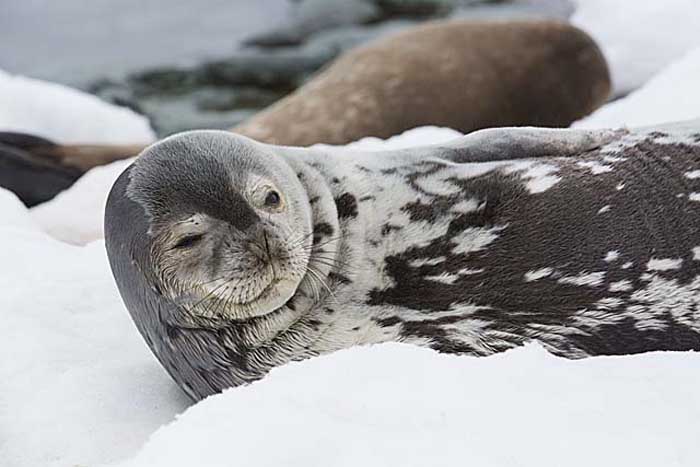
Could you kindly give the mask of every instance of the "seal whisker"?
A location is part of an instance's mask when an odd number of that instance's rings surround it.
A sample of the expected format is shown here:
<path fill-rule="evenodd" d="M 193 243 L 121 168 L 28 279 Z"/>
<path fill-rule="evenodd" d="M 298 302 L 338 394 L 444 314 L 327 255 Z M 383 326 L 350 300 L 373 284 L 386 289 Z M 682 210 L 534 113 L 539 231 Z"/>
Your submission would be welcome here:
<path fill-rule="evenodd" d="M 322 241 L 324 242 L 313 243 L 312 245 L 308 246 L 303 246 L 302 248 L 309 250 L 313 250 L 338 240 L 342 239 L 342 236 L 338 236 L 329 238 L 329 239 Z"/>
<path fill-rule="evenodd" d="M 355 273 L 362 271 L 363 269 L 356 265 L 350 263 L 346 260 L 341 259 L 336 257 L 328 257 L 313 255 L 309 262 L 313 262 L 328 266 L 334 269 L 343 269 Z"/>
<path fill-rule="evenodd" d="M 312 230 L 310 233 L 303 235 L 302 234 L 299 238 L 290 240 L 289 244 L 292 248 L 300 246 L 303 246 L 303 242 L 310 237 L 314 235 L 315 232 Z"/>
<path fill-rule="evenodd" d="M 320 284 L 323 288 L 325 288 L 329 295 L 334 296 L 333 292 L 321 275 L 314 267 L 310 265 L 307 269 L 307 270 Z"/>
<path fill-rule="evenodd" d="M 227 276 L 228 275 L 224 275 L 210 280 L 199 282 L 190 287 L 182 289 L 182 292 L 188 292 L 197 288 L 201 288 L 204 285 L 206 285 L 226 278 Z"/>
<path fill-rule="evenodd" d="M 222 287 L 228 283 L 224 282 L 213 289 L 204 296 L 204 297 L 194 304 L 192 308 L 195 309 L 203 302 L 206 300 L 210 299 L 210 297 L 214 296 L 217 291 Z"/>

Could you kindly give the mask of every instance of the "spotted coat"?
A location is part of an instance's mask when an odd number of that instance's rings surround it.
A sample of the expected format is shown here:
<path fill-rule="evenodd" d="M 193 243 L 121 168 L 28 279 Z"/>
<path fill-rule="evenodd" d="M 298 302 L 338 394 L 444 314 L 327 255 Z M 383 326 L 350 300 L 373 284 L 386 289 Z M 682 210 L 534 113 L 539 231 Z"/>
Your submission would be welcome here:
<path fill-rule="evenodd" d="M 487 356 L 536 339 L 555 354 L 570 358 L 661 350 L 700 350 L 700 146 L 700 121 L 634 131 L 515 130 L 508 129 L 480 131 L 446 145 L 381 153 L 360 153 L 328 148 L 313 149 L 273 148 L 294 170 L 307 191 L 313 216 L 315 251 L 322 257 L 328 292 L 314 298 L 298 292 L 285 306 L 264 316 L 211 329 L 195 329 L 181 324 L 152 287 L 144 285 L 141 294 L 152 294 L 158 317 L 143 318 L 132 308 L 140 306 L 128 290 L 141 288 L 132 267 L 112 259 L 128 250 L 127 243 L 111 240 L 107 221 L 107 245 L 114 268 L 129 276 L 120 289 L 141 332 L 174 378 L 194 399 L 262 377 L 274 366 L 355 345 L 399 341 L 427 346 L 442 352 Z M 122 218 L 128 214 L 108 205 L 108 217 Z M 142 258 L 130 262 L 137 268 Z"/>

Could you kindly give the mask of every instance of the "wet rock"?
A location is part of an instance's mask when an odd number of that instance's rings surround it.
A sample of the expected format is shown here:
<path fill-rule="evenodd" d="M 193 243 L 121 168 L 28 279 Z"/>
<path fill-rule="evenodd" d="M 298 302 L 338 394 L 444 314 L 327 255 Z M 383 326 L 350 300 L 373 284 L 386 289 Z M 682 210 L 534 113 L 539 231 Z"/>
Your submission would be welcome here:
<path fill-rule="evenodd" d="M 89 85 L 84 91 L 97 95 L 102 99 L 113 104 L 123 106 L 143 115 L 145 110 L 139 104 L 139 99 L 135 93 L 135 90 L 124 80 L 102 79 Z"/>
<path fill-rule="evenodd" d="M 344 26 L 362 24 L 380 20 L 383 13 L 373 0 L 303 0 L 297 4 L 292 18 L 271 30 L 247 39 L 244 44 L 266 47 L 274 47 L 294 45 L 299 45 L 314 33 Z"/>
<path fill-rule="evenodd" d="M 154 95 L 141 99 L 140 104 L 151 120 L 154 128 L 159 136 L 164 136 L 189 129 L 208 128 L 227 129 L 247 119 L 258 111 L 283 97 L 287 92 L 248 87 L 223 87 L 207 86 L 175 95 Z"/>
<path fill-rule="evenodd" d="M 392 20 L 380 23 L 368 25 L 350 26 L 343 27 L 315 34 L 307 41 L 303 47 L 307 53 L 336 57 L 342 53 L 350 49 L 380 37 L 384 35 L 396 32 L 418 24 L 418 21 L 412 20 L 401 19 L 399 20 Z"/>
<path fill-rule="evenodd" d="M 376 0 L 377 5 L 380 7 L 385 18 L 396 17 L 410 17 L 417 18 L 438 17 L 447 15 L 456 8 L 482 3 L 489 3 L 494 0 L 393 0 Z"/>
<path fill-rule="evenodd" d="M 549 19 L 568 20 L 575 10 L 575 6 L 571 0 L 511 0 L 513 1 L 496 2 L 488 4 L 475 5 L 468 8 L 457 8 L 452 12 L 451 17 L 458 18 L 468 18 L 478 20 L 492 19 L 497 20 L 524 19 L 528 18 L 537 19 Z"/>
<path fill-rule="evenodd" d="M 169 94 L 175 94 L 188 91 L 202 84 L 198 81 L 198 77 L 190 68 L 164 67 L 146 70 L 135 74 L 130 75 L 127 80 L 130 87 L 136 95 L 147 95 L 156 93 Z"/>
<path fill-rule="evenodd" d="M 203 108 L 198 104 L 198 99 L 204 91 L 199 91 L 179 96 L 156 96 L 143 99 L 141 103 L 146 113 L 150 118 L 155 131 L 161 137 L 185 130 L 210 128 L 219 129 L 227 129 L 245 120 L 257 112 L 259 108 L 237 108 L 216 110 Z M 213 98 L 213 94 L 208 97 Z"/>
<path fill-rule="evenodd" d="M 266 107 L 283 97 L 286 93 L 273 90 L 251 87 L 241 87 L 233 89 L 211 87 L 207 87 L 199 90 L 192 94 L 195 105 L 198 110 L 204 111 L 223 112 L 238 109 L 257 109 Z"/>
<path fill-rule="evenodd" d="M 298 2 L 292 18 L 270 30 L 244 40 L 244 44 L 265 47 L 274 47 L 299 45 L 308 40 L 317 33 L 343 27 L 379 23 L 395 19 L 407 19 L 422 20 L 447 16 L 456 8 L 477 4 L 491 3 L 495 0 L 303 0 Z"/>
<path fill-rule="evenodd" d="M 325 49 L 294 48 L 290 47 L 271 50 L 248 49 L 240 52 L 228 59 L 205 63 L 193 70 L 196 81 L 200 84 L 238 86 L 253 86 L 276 89 L 283 88 L 290 90 L 299 86 L 307 76 L 318 69 L 335 56 L 333 51 Z"/>

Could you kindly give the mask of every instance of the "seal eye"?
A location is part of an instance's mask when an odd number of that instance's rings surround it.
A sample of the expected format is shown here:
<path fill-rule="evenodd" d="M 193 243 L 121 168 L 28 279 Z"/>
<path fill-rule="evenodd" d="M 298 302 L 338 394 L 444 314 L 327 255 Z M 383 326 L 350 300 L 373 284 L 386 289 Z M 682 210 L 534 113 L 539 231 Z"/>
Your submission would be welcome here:
<path fill-rule="evenodd" d="M 190 234 L 192 235 L 187 235 L 178 240 L 176 244 L 173 247 L 173 249 L 182 249 L 189 248 L 196 244 L 203 238 L 203 234 Z"/>
<path fill-rule="evenodd" d="M 264 206 L 268 208 L 278 208 L 281 202 L 281 198 L 278 192 L 274 190 L 267 191 L 264 201 Z"/>

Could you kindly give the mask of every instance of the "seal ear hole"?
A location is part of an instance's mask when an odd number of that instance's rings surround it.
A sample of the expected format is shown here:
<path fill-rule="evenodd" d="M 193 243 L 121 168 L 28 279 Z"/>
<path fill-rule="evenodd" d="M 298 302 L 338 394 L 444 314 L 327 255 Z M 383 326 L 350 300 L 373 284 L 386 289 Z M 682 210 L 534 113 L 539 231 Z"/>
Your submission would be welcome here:
<path fill-rule="evenodd" d="M 178 240 L 173 247 L 173 249 L 182 249 L 189 248 L 193 246 L 203 239 L 203 234 L 191 234 L 183 237 Z"/>

